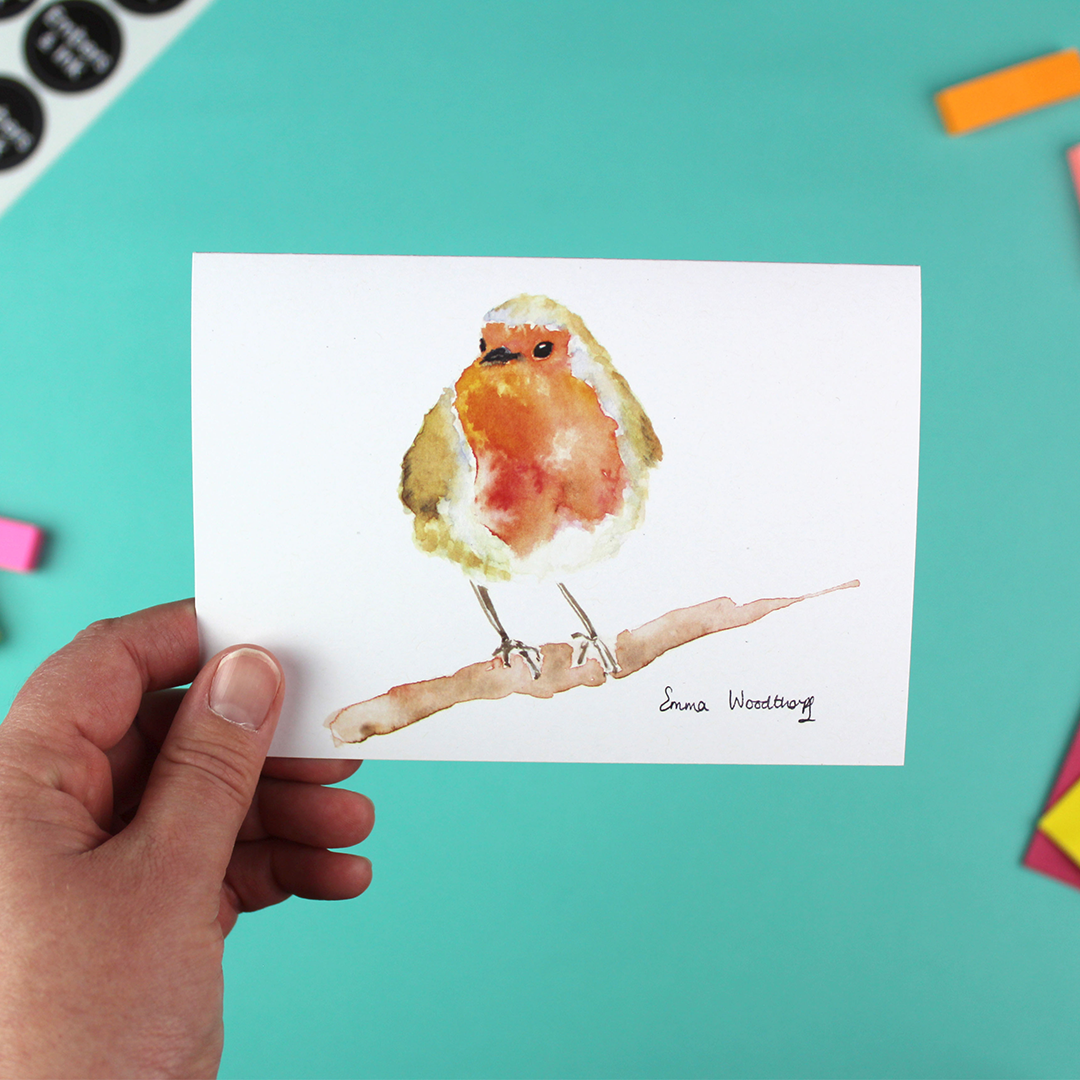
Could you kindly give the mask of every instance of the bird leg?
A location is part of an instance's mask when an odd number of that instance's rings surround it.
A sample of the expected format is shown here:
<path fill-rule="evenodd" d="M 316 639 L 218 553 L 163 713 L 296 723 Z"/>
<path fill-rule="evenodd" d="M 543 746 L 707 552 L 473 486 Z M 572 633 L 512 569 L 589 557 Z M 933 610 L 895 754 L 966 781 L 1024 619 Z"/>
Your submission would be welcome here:
<path fill-rule="evenodd" d="M 621 668 L 608 645 L 600 639 L 589 617 L 564 584 L 558 582 L 558 587 L 567 601 L 581 620 L 587 631 L 586 635 L 576 631 L 571 637 L 577 642 L 574 661 L 575 666 L 580 666 L 585 662 L 590 650 L 594 650 L 605 674 L 616 674 Z"/>
<path fill-rule="evenodd" d="M 510 656 L 515 653 L 521 657 L 530 669 L 534 680 L 541 678 L 542 655 L 539 649 L 509 637 L 497 614 L 486 587 L 471 582 L 475 594 L 488 620 L 500 636 L 501 642 L 492 655 L 501 658 L 506 667 L 510 667 Z"/>

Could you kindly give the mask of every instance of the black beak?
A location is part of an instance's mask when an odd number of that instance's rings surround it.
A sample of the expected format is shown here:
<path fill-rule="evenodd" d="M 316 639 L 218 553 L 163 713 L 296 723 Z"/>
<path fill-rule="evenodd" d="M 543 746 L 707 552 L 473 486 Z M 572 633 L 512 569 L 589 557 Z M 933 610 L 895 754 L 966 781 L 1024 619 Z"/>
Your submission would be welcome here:
<path fill-rule="evenodd" d="M 512 352 L 507 347 L 501 347 L 490 350 L 480 361 L 482 365 L 499 365 L 504 364 L 522 357 L 522 353 Z"/>

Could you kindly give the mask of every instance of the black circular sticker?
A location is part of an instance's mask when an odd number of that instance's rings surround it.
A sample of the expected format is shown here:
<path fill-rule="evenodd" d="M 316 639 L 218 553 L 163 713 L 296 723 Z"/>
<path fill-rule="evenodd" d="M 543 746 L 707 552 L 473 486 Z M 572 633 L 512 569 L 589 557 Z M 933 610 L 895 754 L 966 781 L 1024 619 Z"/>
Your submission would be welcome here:
<path fill-rule="evenodd" d="M 63 92 L 78 92 L 93 88 L 109 77 L 119 62 L 121 50 L 121 35 L 119 26 L 113 16 L 99 5 L 88 0 L 68 0 L 62 3 L 51 3 L 34 18 L 28 28 L 25 43 L 26 60 L 32 71 L 49 87 Z"/>
<path fill-rule="evenodd" d="M 18 166 L 33 153 L 40 141 L 43 132 L 44 122 L 42 109 L 34 93 L 20 82 L 7 78 L 0 78 L 0 170 Z"/>
<path fill-rule="evenodd" d="M 34 0 L 0 0 L 0 20 L 12 17 L 21 13 L 31 6 Z"/>
<path fill-rule="evenodd" d="M 167 11 L 179 6 L 185 0 L 117 0 L 123 7 L 134 12 L 145 14 L 155 14 Z"/>

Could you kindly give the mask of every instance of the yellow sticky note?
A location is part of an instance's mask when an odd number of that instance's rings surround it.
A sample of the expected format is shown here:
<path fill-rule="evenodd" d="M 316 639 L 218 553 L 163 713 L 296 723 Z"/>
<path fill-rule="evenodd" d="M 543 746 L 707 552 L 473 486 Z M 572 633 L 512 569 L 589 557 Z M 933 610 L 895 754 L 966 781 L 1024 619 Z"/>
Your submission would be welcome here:
<path fill-rule="evenodd" d="M 958 135 L 1017 115 L 1080 95 L 1080 53 L 1073 47 L 1006 68 L 945 89 L 934 97 L 945 128 L 950 135 Z"/>
<path fill-rule="evenodd" d="M 1075 862 L 1080 866 L 1080 781 L 1068 789 L 1065 793 L 1040 819 L 1038 827 L 1057 846 Z"/>

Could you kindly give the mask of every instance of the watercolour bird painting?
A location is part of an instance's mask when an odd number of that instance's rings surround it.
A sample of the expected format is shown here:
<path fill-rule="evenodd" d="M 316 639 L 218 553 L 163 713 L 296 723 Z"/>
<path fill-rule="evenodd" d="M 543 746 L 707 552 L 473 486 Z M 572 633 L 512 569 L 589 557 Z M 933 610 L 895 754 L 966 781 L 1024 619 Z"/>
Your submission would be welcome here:
<path fill-rule="evenodd" d="M 286 707 L 271 751 L 277 755 L 459 760 L 902 764 L 906 721 L 918 463 L 920 297 L 918 268 L 592 260 L 250 255 L 198 255 L 193 273 L 192 398 L 196 597 L 206 655 L 236 641 L 256 641 L 276 651 L 287 673 Z"/>
<path fill-rule="evenodd" d="M 541 677 L 540 649 L 508 636 L 484 582 L 525 574 L 541 577 L 572 572 L 615 554 L 626 536 L 642 521 L 650 471 L 661 461 L 662 449 L 648 416 L 604 348 L 592 337 L 581 318 L 550 298 L 522 294 L 486 314 L 477 357 L 431 409 L 403 462 L 400 495 L 414 519 L 416 545 L 458 563 L 470 578 L 485 614 L 501 638 L 496 653 L 508 667 L 512 653 L 521 656 L 535 680 Z M 574 632 L 578 665 L 593 653 L 609 675 L 619 669 L 613 652 L 564 583 L 558 586 L 584 627 Z"/>

